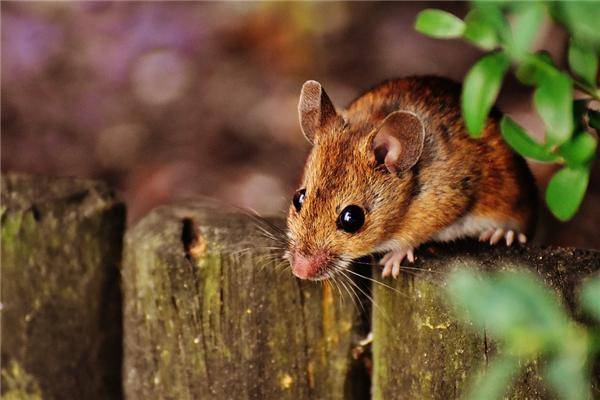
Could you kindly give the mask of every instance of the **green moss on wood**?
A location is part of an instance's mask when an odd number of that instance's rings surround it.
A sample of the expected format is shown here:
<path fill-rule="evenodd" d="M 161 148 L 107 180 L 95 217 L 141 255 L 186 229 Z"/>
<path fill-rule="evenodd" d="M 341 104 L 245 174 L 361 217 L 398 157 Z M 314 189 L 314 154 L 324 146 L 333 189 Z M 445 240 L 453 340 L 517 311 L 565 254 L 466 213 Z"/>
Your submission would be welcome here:
<path fill-rule="evenodd" d="M 161 397 L 183 399 L 206 398 L 267 399 L 342 399 L 350 364 L 350 352 L 353 322 L 356 315 L 352 304 L 332 301 L 329 289 L 313 283 L 301 283 L 288 272 L 281 273 L 281 253 L 266 248 L 274 244 L 261 236 L 252 219 L 246 216 L 195 204 L 183 204 L 155 209 L 127 234 L 123 280 L 125 287 L 125 389 L 129 398 Z M 193 258 L 185 255 L 186 246 L 182 241 L 182 230 L 186 220 L 197 226 L 197 244 Z"/>
<path fill-rule="evenodd" d="M 2 272 L 2 346 L 3 384 L 9 375 L 13 381 L 19 381 L 17 376 L 32 377 L 44 399 L 119 397 L 121 393 L 120 374 L 120 295 L 118 283 L 118 264 L 120 260 L 125 217 L 123 208 L 104 185 L 93 182 L 69 179 L 56 179 L 10 174 L 2 176 L 1 254 Z M 8 396 L 10 386 L 3 385 L 2 394 Z M 27 371 L 27 375 L 11 373 L 17 371 Z"/>
<path fill-rule="evenodd" d="M 2 400 L 42 400 L 42 394 L 38 383 L 34 377 L 29 374 L 14 360 L 10 360 L 8 364 L 2 368 L 1 374 L 2 390 Z"/>

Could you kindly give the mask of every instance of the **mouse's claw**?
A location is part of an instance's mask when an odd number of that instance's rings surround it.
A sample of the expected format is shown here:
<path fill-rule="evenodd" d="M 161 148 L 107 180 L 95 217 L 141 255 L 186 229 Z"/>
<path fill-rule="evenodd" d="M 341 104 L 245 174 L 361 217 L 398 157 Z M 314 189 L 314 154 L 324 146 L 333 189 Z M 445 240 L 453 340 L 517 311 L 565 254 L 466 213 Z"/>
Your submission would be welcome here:
<path fill-rule="evenodd" d="M 482 232 L 479 237 L 479 241 L 485 242 L 489 241 L 495 230 L 493 229 L 489 229 L 487 230 Z"/>
<path fill-rule="evenodd" d="M 521 233 L 519 233 L 518 236 L 518 240 L 521 244 L 525 244 L 527 241 L 527 236 L 525 234 Z"/>
<path fill-rule="evenodd" d="M 505 230 L 501 228 L 499 228 L 495 230 L 490 239 L 490 244 L 493 245 L 494 245 L 499 242 L 502 237 L 504 236 L 505 232 Z"/>
<path fill-rule="evenodd" d="M 527 242 L 527 238 L 525 234 L 517 232 L 513 230 L 508 230 L 501 228 L 495 229 L 489 229 L 481 233 L 478 240 L 486 242 L 489 241 L 490 244 L 493 245 L 497 244 L 500 240 L 504 238 L 507 246 L 511 246 L 515 239 L 520 243 L 523 244 Z"/>
<path fill-rule="evenodd" d="M 413 248 L 404 248 L 386 253 L 379 262 L 380 265 L 383 265 L 382 277 L 387 277 L 391 276 L 396 279 L 400 274 L 401 266 L 402 261 L 406 258 L 411 262 L 415 260 Z"/>
<path fill-rule="evenodd" d="M 513 242 L 515 234 L 515 232 L 511 230 L 510 230 L 506 232 L 505 238 L 507 246 L 510 246 Z"/>

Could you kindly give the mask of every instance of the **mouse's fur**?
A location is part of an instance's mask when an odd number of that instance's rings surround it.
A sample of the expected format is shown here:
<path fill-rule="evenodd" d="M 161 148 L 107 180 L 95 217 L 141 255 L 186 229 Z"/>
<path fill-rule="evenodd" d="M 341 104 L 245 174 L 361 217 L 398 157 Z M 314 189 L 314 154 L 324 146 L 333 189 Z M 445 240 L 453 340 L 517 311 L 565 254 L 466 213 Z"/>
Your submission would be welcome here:
<path fill-rule="evenodd" d="M 317 260 L 311 274 L 302 277 L 320 279 L 336 268 L 345 267 L 350 260 L 371 253 L 416 247 L 427 240 L 450 240 L 467 236 L 478 236 L 488 230 L 497 228 L 530 234 L 533 229 L 536 195 L 533 178 L 524 160 L 506 146 L 499 132 L 500 113 L 493 109 L 479 140 L 468 137 L 460 109 L 460 85 L 447 79 L 435 77 L 410 77 L 404 79 L 390 80 L 368 91 L 352 102 L 346 110 L 336 112 L 326 94 L 315 81 L 305 84 L 299 107 L 302 127 L 313 146 L 306 163 L 300 188 L 306 188 L 306 197 L 299 213 L 291 206 L 288 219 L 290 247 L 288 256 L 294 268 L 295 255 Z M 397 171 L 386 167 L 374 152 L 374 141 L 386 117 L 399 110 L 416 115 L 425 132 L 421 150 L 409 169 Z M 337 228 L 336 221 L 341 210 L 352 203 L 365 209 L 365 224 L 358 232 L 350 234 Z M 402 143 L 403 148 L 416 145 L 410 141 Z"/>

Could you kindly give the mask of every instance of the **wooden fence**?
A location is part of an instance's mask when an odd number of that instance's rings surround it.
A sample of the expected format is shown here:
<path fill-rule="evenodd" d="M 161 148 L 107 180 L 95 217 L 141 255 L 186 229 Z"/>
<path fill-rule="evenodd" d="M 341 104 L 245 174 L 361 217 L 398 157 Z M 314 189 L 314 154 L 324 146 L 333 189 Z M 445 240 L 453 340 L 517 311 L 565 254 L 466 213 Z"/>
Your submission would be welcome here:
<path fill-rule="evenodd" d="M 276 243 L 263 235 L 254 219 L 242 213 L 197 202 L 158 207 L 125 233 L 125 209 L 103 184 L 88 181 L 9 175 L 2 177 L 1 231 L 2 235 L 2 396 L 19 398 L 70 399 L 120 398 L 137 399 L 459 399 L 473 370 L 485 362 L 496 349 L 484 332 L 476 335 L 455 320 L 442 294 L 446 272 L 461 264 L 484 270 L 498 270 L 520 265 L 535 271 L 558 292 L 575 316 L 574 289 L 583 278 L 599 271 L 600 252 L 536 247 L 495 248 L 466 242 L 448 246 L 435 245 L 420 249 L 415 271 L 403 274 L 397 281 L 381 281 L 376 267 L 373 276 L 378 283 L 355 276 L 357 302 L 340 294 L 335 286 L 296 280 L 286 268 Z M 530 363 L 509 398 L 548 398 L 536 363 Z M 361 264 L 353 267 L 356 272 L 370 277 L 371 267 Z M 372 348 L 362 340 L 373 329 Z"/>

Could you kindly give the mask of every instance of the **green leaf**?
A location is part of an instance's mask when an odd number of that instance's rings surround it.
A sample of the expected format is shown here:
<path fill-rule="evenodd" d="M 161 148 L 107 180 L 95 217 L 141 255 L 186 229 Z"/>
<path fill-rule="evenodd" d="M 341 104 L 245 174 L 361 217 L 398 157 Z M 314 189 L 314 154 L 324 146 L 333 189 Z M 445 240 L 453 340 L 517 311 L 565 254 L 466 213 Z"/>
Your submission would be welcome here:
<path fill-rule="evenodd" d="M 500 89 L 503 77 L 509 65 L 509 61 L 506 55 L 501 52 L 496 52 L 482 57 L 470 70 L 465 77 L 462 95 L 462 111 L 469 134 L 473 137 L 479 137 L 491 108 L 496 99 Z"/>
<path fill-rule="evenodd" d="M 600 112 L 595 110 L 588 110 L 589 121 L 589 125 L 593 128 L 599 133 L 600 133 Z"/>
<path fill-rule="evenodd" d="M 596 1 L 557 1 L 555 2 L 547 2 L 546 4 L 549 8 L 552 15 L 557 21 L 564 25 L 576 40 L 586 44 L 593 48 L 600 49 L 600 29 L 598 29 L 598 21 L 600 21 L 600 8 Z"/>
<path fill-rule="evenodd" d="M 485 299 L 490 290 L 489 283 L 480 275 L 472 271 L 465 269 L 461 269 L 449 274 L 447 288 L 449 297 L 454 306 L 468 319 L 473 322 L 479 327 L 485 327 L 485 322 L 487 317 L 486 312 L 487 306 L 481 303 L 478 299 Z"/>
<path fill-rule="evenodd" d="M 503 138 L 512 148 L 522 156 L 534 159 L 540 161 L 548 162 L 556 159 L 556 156 L 549 151 L 545 146 L 535 141 L 516 123 L 511 118 L 504 116 L 500 125 Z"/>
<path fill-rule="evenodd" d="M 465 24 L 462 20 L 450 13 L 444 11 L 432 9 L 428 9 L 419 13 L 416 20 L 415 27 L 416 30 L 424 34 L 437 38 L 456 38 L 461 36 L 465 28 Z"/>
<path fill-rule="evenodd" d="M 573 40 L 571 40 L 568 55 L 569 66 L 573 72 L 584 80 L 584 82 L 593 87 L 597 86 L 596 78 L 598 69 L 598 57 L 592 48 L 584 45 Z"/>
<path fill-rule="evenodd" d="M 570 138 L 573 130 L 573 113 L 572 84 L 570 79 L 565 73 L 559 73 L 554 76 L 544 78 L 539 84 L 534 94 L 534 103 L 537 111 L 544 122 L 547 130 L 547 137 L 549 141 L 554 144 L 562 144 Z"/>
<path fill-rule="evenodd" d="M 465 39 L 486 50 L 490 50 L 494 48 L 498 45 L 498 35 L 491 24 L 488 23 L 485 14 L 478 8 L 474 8 L 465 16 L 465 29 L 463 35 Z"/>
<path fill-rule="evenodd" d="M 480 373 L 477 379 L 473 382 L 466 398 L 470 400 L 483 400 L 500 399 L 507 390 L 511 380 L 519 369 L 519 363 L 517 358 L 504 355 L 494 357 L 485 372 Z"/>
<path fill-rule="evenodd" d="M 559 220 L 564 221 L 571 219 L 574 216 L 582 201 L 586 191 L 589 179 L 589 170 L 584 167 L 572 167 L 568 166 L 563 168 L 554 175 L 550 181 L 546 190 L 546 202 L 550 210 Z"/>
<path fill-rule="evenodd" d="M 544 80 L 549 76 L 554 76 L 559 73 L 550 55 L 545 51 L 540 51 L 533 55 L 526 56 L 519 65 L 515 73 L 520 82 L 530 85 L 533 85 Z"/>
<path fill-rule="evenodd" d="M 588 377 L 588 370 L 586 361 L 587 355 L 585 351 L 581 351 L 574 354 L 564 353 L 555 357 L 549 362 L 545 372 L 546 378 L 553 388 L 563 399 L 576 400 L 584 400 L 591 399 L 590 394 L 590 386 Z"/>
<path fill-rule="evenodd" d="M 460 270 L 451 274 L 448 279 L 448 292 L 451 301 L 459 311 L 463 311 L 471 322 L 480 328 L 485 328 L 494 339 L 503 341 L 514 354 L 520 356 L 531 356 L 544 349 L 548 343 L 556 343 L 565 330 L 567 318 L 554 295 L 529 274 L 524 272 L 505 272 L 496 274 L 489 278 L 484 278 L 468 270 Z"/>
<path fill-rule="evenodd" d="M 554 292 L 550 290 L 540 282 L 538 278 L 527 272 L 499 272 L 494 283 L 496 293 L 492 294 L 500 304 L 509 304 L 515 300 L 524 311 L 525 318 L 515 319 L 511 322 L 505 321 L 507 327 L 504 339 L 515 354 L 525 355 L 532 354 L 543 349 L 548 343 L 558 343 L 567 328 L 568 317 L 560 305 Z M 507 306 L 505 312 L 514 312 L 514 308 L 509 310 Z M 505 329 L 494 322 L 495 326 Z M 489 325 L 492 332 L 493 325 Z M 537 337 L 538 343 L 535 343 Z"/>
<path fill-rule="evenodd" d="M 515 14 L 512 25 L 512 42 L 508 47 L 510 53 L 518 60 L 522 59 L 529 49 L 535 39 L 544 16 L 544 8 L 540 3 L 534 2 L 529 3 L 524 3 L 519 7 L 514 9 Z"/>
<path fill-rule="evenodd" d="M 584 165 L 592 159 L 596 151 L 597 141 L 595 137 L 584 131 L 578 133 L 570 140 L 566 142 L 559 148 L 559 152 L 570 166 L 579 166 Z"/>
<path fill-rule="evenodd" d="M 584 284 L 581 290 L 580 295 L 580 301 L 584 309 L 591 315 L 600 321 L 600 276 L 597 276 Z"/>
<path fill-rule="evenodd" d="M 483 1 L 476 1 L 473 8 L 478 10 L 479 17 L 484 23 L 495 31 L 499 41 L 504 44 L 508 44 L 512 41 L 511 35 L 510 26 L 502 11 L 501 4 L 500 2 Z"/>

